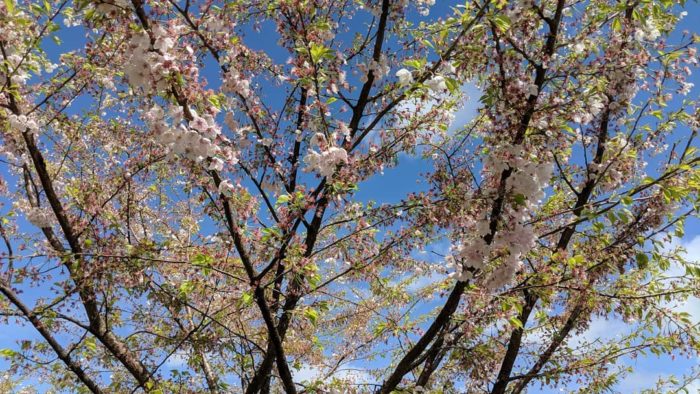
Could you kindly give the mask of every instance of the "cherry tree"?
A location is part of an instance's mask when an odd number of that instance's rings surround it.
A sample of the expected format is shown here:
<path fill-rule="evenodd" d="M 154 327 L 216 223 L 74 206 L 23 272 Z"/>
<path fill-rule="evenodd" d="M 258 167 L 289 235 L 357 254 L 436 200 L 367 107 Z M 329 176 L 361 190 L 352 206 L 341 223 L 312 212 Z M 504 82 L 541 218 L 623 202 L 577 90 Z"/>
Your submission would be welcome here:
<path fill-rule="evenodd" d="M 687 14 L 682 0 L 513 1 L 485 0 L 436 4 L 434 0 L 241 0 L 225 1 L 163 0 L 55 1 L 5 0 L 0 6 L 0 130 L 2 139 L 0 301 L 5 329 L 15 331 L 17 342 L 0 351 L 9 369 L 8 386 L 38 381 L 34 389 L 94 393 L 424 392 L 519 393 L 544 387 L 593 393 L 610 391 L 629 371 L 629 361 L 649 353 L 667 358 L 695 358 L 700 348 L 698 319 L 676 307 L 700 294 L 700 266 L 678 246 L 686 218 L 697 215 L 700 174 L 696 144 L 700 113 L 688 78 L 698 65 L 697 36 L 674 28 Z M 685 376 L 658 381 L 654 392 L 687 387 L 699 373 L 690 369 Z M 595 321 L 615 321 L 622 327 L 615 337 L 586 335 Z M 412 171 L 421 173 L 411 191 L 385 190 L 385 177 L 415 178 Z"/>

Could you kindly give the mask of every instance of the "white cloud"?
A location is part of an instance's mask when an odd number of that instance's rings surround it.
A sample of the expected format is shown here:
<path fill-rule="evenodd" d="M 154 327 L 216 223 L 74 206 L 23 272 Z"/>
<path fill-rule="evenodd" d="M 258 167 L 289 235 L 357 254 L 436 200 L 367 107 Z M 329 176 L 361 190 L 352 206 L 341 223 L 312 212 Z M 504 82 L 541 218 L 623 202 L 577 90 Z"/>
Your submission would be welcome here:
<path fill-rule="evenodd" d="M 621 392 L 628 393 L 639 392 L 645 389 L 649 389 L 655 386 L 659 379 L 664 377 L 664 375 L 653 371 L 635 371 L 626 376 L 619 384 L 618 388 Z"/>
<path fill-rule="evenodd" d="M 683 244 L 686 250 L 687 255 L 694 257 L 694 261 L 700 262 L 700 235 L 698 235 L 688 242 Z"/>
<path fill-rule="evenodd" d="M 574 348 L 585 344 L 589 344 L 598 341 L 608 341 L 617 337 L 623 336 L 629 329 L 629 324 L 619 319 L 607 319 L 603 317 L 595 317 L 591 322 L 587 330 L 571 337 L 569 344 Z"/>
<path fill-rule="evenodd" d="M 672 376 L 663 372 L 645 369 L 636 371 L 630 374 L 620 383 L 619 388 L 621 392 L 629 393 L 636 392 L 652 387 L 661 379 L 667 380 Z M 700 300 L 696 297 L 689 297 L 686 301 L 674 304 L 670 304 L 675 310 L 690 313 L 692 321 L 696 324 L 700 322 Z M 691 261 L 700 262 L 700 235 L 697 235 L 688 241 L 684 240 L 680 244 L 686 251 L 684 256 Z M 685 274 L 684 268 L 678 265 L 674 265 L 666 274 L 670 276 L 680 276 Z M 685 386 L 689 393 L 700 393 L 700 381 L 696 380 Z M 678 379 L 684 373 L 690 372 L 687 366 L 683 367 L 679 365 L 679 369 L 675 375 Z M 669 252 L 679 245 L 675 240 L 666 248 Z M 673 361 L 667 358 L 663 361 L 657 363 L 660 367 L 663 365 Z M 700 364 L 696 362 L 696 366 Z"/>
<path fill-rule="evenodd" d="M 168 358 L 165 365 L 172 369 L 179 369 L 187 367 L 187 363 L 189 358 L 188 354 L 184 352 L 177 351 Z"/>
<path fill-rule="evenodd" d="M 345 366 L 337 369 L 333 374 L 329 375 L 319 367 L 305 365 L 299 371 L 293 370 L 293 377 L 296 382 L 311 381 L 321 379 L 328 381 L 332 378 L 347 380 L 354 383 L 371 383 L 375 381 L 364 368 L 358 367 L 351 364 L 346 364 Z"/>
<path fill-rule="evenodd" d="M 660 381 L 664 383 L 663 387 L 665 387 L 670 393 L 672 388 L 677 388 L 681 386 L 684 379 L 681 373 L 689 371 L 678 371 L 678 373 L 672 374 L 664 373 L 646 369 L 635 371 L 629 374 L 619 383 L 618 388 L 619 392 L 628 393 L 638 393 L 655 387 Z M 700 381 L 696 379 L 684 386 L 689 394 L 693 394 L 700 393 Z M 673 362 L 669 360 L 659 360 L 660 363 Z M 671 377 L 674 377 L 677 383 L 670 383 Z"/>
<path fill-rule="evenodd" d="M 438 283 L 442 281 L 446 278 L 446 275 L 439 272 L 434 272 L 427 275 L 421 276 L 419 277 L 406 287 L 406 291 L 411 294 L 416 293 L 425 287 L 432 284 Z"/>
<path fill-rule="evenodd" d="M 686 312 L 690 314 L 691 321 L 694 323 L 700 323 L 700 299 L 692 296 L 683 302 L 679 303 L 671 303 L 670 306 L 675 310 L 679 312 Z M 686 250 L 684 254 L 688 260 L 700 263 L 700 235 L 695 235 L 690 241 L 681 243 L 681 246 Z M 685 269 L 678 265 L 674 265 L 668 272 L 668 276 L 681 276 L 685 274 Z M 671 244 L 668 249 L 672 249 L 675 245 Z"/>
<path fill-rule="evenodd" d="M 700 393 L 700 380 L 696 380 L 692 382 L 685 388 L 687 389 L 689 393 Z"/>
<path fill-rule="evenodd" d="M 451 134 L 471 121 L 477 114 L 480 105 L 478 99 L 482 92 L 472 83 L 465 83 L 460 89 L 464 96 L 460 105 L 453 113 L 453 119 L 448 128 L 448 133 Z M 396 112 L 399 113 L 413 114 L 417 112 L 424 114 L 428 113 L 434 106 L 439 103 L 435 100 L 428 100 L 420 103 L 420 111 L 417 100 L 406 100 L 399 105 Z M 403 152 L 399 153 L 402 158 L 411 157 Z"/>

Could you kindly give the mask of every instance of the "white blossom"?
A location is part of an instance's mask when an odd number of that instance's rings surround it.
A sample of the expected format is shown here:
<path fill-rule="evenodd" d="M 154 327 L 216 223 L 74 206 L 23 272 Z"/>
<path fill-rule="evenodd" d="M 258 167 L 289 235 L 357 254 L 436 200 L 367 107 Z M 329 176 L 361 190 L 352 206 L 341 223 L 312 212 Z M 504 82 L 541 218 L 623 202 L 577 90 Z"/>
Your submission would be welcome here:
<path fill-rule="evenodd" d="M 226 73 L 223 83 L 223 89 L 225 92 L 229 92 L 238 94 L 244 98 L 248 98 L 251 95 L 250 82 L 248 79 L 244 79 L 238 72 L 232 70 Z"/>
<path fill-rule="evenodd" d="M 51 211 L 47 208 L 36 208 L 36 207 L 28 210 L 26 213 L 27 220 L 32 224 L 40 228 L 50 228 L 52 225 L 52 220 L 53 216 Z"/>
<path fill-rule="evenodd" d="M 235 190 L 235 188 L 232 183 L 228 180 L 223 180 L 219 185 L 218 189 L 219 193 L 223 195 L 228 197 L 232 196 Z"/>
<path fill-rule="evenodd" d="M 408 70 L 404 68 L 402 68 L 396 72 L 396 76 L 399 80 L 399 84 L 402 86 L 406 86 L 412 84 L 413 82 L 413 78 L 412 73 Z"/>
<path fill-rule="evenodd" d="M 522 262 L 518 260 L 507 259 L 507 260 L 500 264 L 491 274 L 486 283 L 486 288 L 492 291 L 501 288 L 511 282 L 514 278 L 516 273 L 522 266 Z"/>
<path fill-rule="evenodd" d="M 18 132 L 23 132 L 27 131 L 32 132 L 36 132 L 38 129 L 38 125 L 36 121 L 31 117 L 25 115 L 21 115 L 9 114 L 8 118 L 11 129 Z"/>
<path fill-rule="evenodd" d="M 535 84 L 529 84 L 526 91 L 528 97 L 531 96 L 537 96 L 539 92 L 539 87 Z"/>
<path fill-rule="evenodd" d="M 679 94 L 683 95 L 687 95 L 691 90 L 694 86 L 694 84 L 693 83 L 685 82 L 681 82 L 681 87 L 679 90 Z"/>
<path fill-rule="evenodd" d="M 431 90 L 435 92 L 442 92 L 448 89 L 447 88 L 446 82 L 444 77 L 438 75 L 429 80 L 425 82 L 425 85 Z"/>
<path fill-rule="evenodd" d="M 212 158 L 208 168 L 209 170 L 222 171 L 223 169 L 224 161 L 219 158 L 216 157 Z"/>
<path fill-rule="evenodd" d="M 308 167 L 308 169 L 318 172 L 321 176 L 330 177 L 335 172 L 337 165 L 348 162 L 347 152 L 343 148 L 331 147 L 330 148 L 320 153 L 310 149 L 304 159 L 304 161 Z"/>

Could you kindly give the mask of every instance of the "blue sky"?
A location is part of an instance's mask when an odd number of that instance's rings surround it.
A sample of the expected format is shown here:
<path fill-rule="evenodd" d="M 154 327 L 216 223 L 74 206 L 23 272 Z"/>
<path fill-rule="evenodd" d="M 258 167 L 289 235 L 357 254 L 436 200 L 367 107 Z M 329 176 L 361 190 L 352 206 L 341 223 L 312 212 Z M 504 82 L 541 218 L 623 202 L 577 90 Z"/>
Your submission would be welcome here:
<path fill-rule="evenodd" d="M 429 170 L 431 166 L 430 160 L 426 158 L 402 156 L 397 167 L 386 169 L 383 174 L 379 174 L 360 184 L 356 197 L 361 201 L 373 200 L 384 203 L 396 202 L 404 198 L 407 192 L 427 187 L 421 179 L 420 174 Z M 679 373 L 699 364 L 697 358 L 688 359 L 663 357 L 659 358 L 652 356 L 624 362 L 636 370 L 617 386 L 620 393 L 635 392 L 653 384 L 657 378 L 662 377 L 670 373 Z M 289 55 L 277 47 L 274 29 L 269 25 L 263 25 L 259 33 L 250 30 L 246 41 L 251 47 L 266 51 L 276 62 L 283 63 Z M 47 53 L 56 60 L 59 53 L 72 49 L 79 49 L 83 47 L 82 28 L 78 27 L 69 29 L 62 27 L 63 44 L 58 48 L 51 40 L 46 40 Z M 12 326 L 0 330 L 0 348 L 17 348 L 16 340 L 39 337 L 34 330 L 23 326 Z M 695 257 L 700 256 L 700 219 L 690 218 L 686 223 L 686 232 L 681 244 L 688 248 L 688 256 Z M 596 319 L 588 333 L 582 334 L 592 336 L 600 335 L 612 337 L 625 328 L 625 324 L 615 320 Z M 473 85 L 464 89 L 470 98 L 463 109 L 456 114 L 455 124 L 466 122 L 474 115 L 480 94 Z M 696 1 L 688 3 L 688 16 L 680 23 L 679 30 L 698 31 L 697 27 L 700 23 L 700 7 Z M 203 73 L 213 86 L 217 85 L 219 69 L 212 63 L 208 61 Z M 700 301 L 692 300 L 678 308 L 688 309 L 700 322 Z M 440 1 L 431 11 L 431 17 L 444 14 L 453 3 L 448 1 Z M 700 90 L 700 73 L 694 73 L 690 80 L 696 85 L 689 97 L 697 97 Z M 283 99 L 283 93 L 270 88 L 268 96 L 272 101 Z M 33 289 L 29 289 L 23 296 L 31 300 L 43 294 Z M 182 360 L 176 357 L 169 363 L 170 367 L 178 367 Z M 307 369 L 299 372 L 299 376 L 305 374 L 312 377 L 313 371 Z M 437 244 L 434 249 L 444 253 L 445 244 Z M 8 170 L 3 163 L 0 169 L 6 175 Z M 355 364 L 351 367 L 360 369 L 364 366 Z M 74 107 L 74 111 L 81 111 L 80 105 Z M 696 384 L 695 389 L 700 393 L 700 384 Z M 548 393 L 552 390 L 542 390 L 541 393 Z M 7 364 L 0 361 L 0 367 Z M 360 375 L 363 371 L 354 371 Z M 531 392 L 538 392 L 536 388 Z"/>

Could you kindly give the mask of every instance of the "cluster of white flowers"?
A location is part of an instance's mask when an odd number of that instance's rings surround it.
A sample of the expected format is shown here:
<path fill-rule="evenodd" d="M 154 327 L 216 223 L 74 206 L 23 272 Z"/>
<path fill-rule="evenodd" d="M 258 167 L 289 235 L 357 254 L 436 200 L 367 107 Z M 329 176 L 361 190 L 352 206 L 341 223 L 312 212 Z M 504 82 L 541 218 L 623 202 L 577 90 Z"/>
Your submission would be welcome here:
<path fill-rule="evenodd" d="M 530 81 L 526 79 L 524 80 L 519 80 L 516 82 L 516 86 L 522 93 L 525 98 L 529 98 L 531 96 L 537 96 L 539 93 L 539 89 L 538 85 L 530 82 Z"/>
<path fill-rule="evenodd" d="M 388 75 L 390 71 L 390 67 L 388 58 L 385 54 L 381 54 L 379 61 L 371 60 L 369 64 L 369 68 L 373 73 L 374 77 L 378 80 L 383 78 Z"/>
<path fill-rule="evenodd" d="M 223 85 L 223 89 L 225 92 L 229 92 L 238 94 L 244 98 L 248 98 L 251 94 L 250 85 L 250 81 L 244 78 L 237 72 L 232 70 L 227 72 L 224 78 Z"/>
<path fill-rule="evenodd" d="M 428 16 L 430 11 L 430 7 L 434 6 L 436 1 L 434 0 L 416 0 L 418 10 L 420 14 L 424 16 Z"/>
<path fill-rule="evenodd" d="M 452 271 L 449 276 L 465 282 L 473 277 L 473 273 L 485 267 L 494 251 L 502 252 L 494 255 L 494 259 L 499 256 L 499 263 L 493 271 L 485 280 L 485 287 L 490 290 L 497 289 L 511 282 L 522 264 L 521 260 L 524 255 L 535 246 L 536 236 L 524 223 L 529 217 L 520 210 L 520 215 L 510 227 L 497 232 L 491 245 L 487 244 L 483 237 L 488 233 L 488 221 L 484 218 L 477 223 L 477 230 L 475 236 L 454 247 L 452 253 L 446 258 L 448 270 Z"/>
<path fill-rule="evenodd" d="M 172 154 L 181 155 L 188 159 L 200 162 L 208 158 L 212 158 L 209 168 L 220 170 L 223 166 L 223 161 L 215 156 L 221 153 L 221 149 L 213 142 L 220 136 L 221 131 L 213 116 L 209 114 L 200 117 L 194 111 L 190 110 L 193 117 L 188 127 L 181 123 L 176 127 L 169 127 L 164 112 L 160 106 L 154 105 L 145 115 L 145 120 L 154 132 L 159 143 L 167 147 Z M 179 122 L 182 115 L 180 111 L 175 111 L 173 118 Z"/>
<path fill-rule="evenodd" d="M 512 282 L 516 274 L 522 267 L 522 261 L 511 258 L 506 258 L 492 273 L 485 285 L 487 289 L 492 291 L 503 287 Z"/>
<path fill-rule="evenodd" d="M 585 51 L 586 47 L 584 42 L 580 41 L 579 41 L 572 45 L 571 44 L 571 49 L 572 49 L 574 53 L 579 54 L 583 53 Z"/>
<path fill-rule="evenodd" d="M 10 114 L 8 117 L 8 120 L 10 125 L 10 129 L 19 132 L 24 132 L 28 130 L 31 133 L 36 132 L 39 128 L 37 123 L 31 116 Z"/>
<path fill-rule="evenodd" d="M 10 82 L 14 85 L 22 85 L 30 76 L 28 70 L 30 66 L 36 66 L 36 62 L 27 59 L 19 53 L 13 53 L 7 57 L 7 62 L 11 67 L 11 73 Z M 0 82 L 4 84 L 6 83 L 6 78 L 3 74 L 0 78 Z M 0 29 L 0 33 L 4 32 Z"/>
<path fill-rule="evenodd" d="M 218 189 L 219 193 L 228 197 L 232 196 L 235 189 L 234 185 L 228 180 L 224 180 L 219 184 Z"/>
<path fill-rule="evenodd" d="M 52 225 L 52 220 L 53 216 L 51 211 L 46 208 L 38 208 L 34 207 L 34 208 L 29 209 L 26 213 L 27 220 L 32 224 L 40 228 L 50 228 Z"/>
<path fill-rule="evenodd" d="M 310 144 L 313 147 L 317 147 L 322 151 L 318 152 L 310 148 L 304 159 L 305 164 L 309 170 L 318 172 L 321 176 L 328 177 L 332 176 L 339 164 L 348 162 L 348 156 L 345 149 L 337 147 L 329 146 L 324 135 L 320 133 L 316 133 L 311 139 Z"/>
<path fill-rule="evenodd" d="M 130 8 L 130 2 L 126 0 L 110 0 L 108 1 L 103 1 L 95 2 L 94 7 L 95 5 L 95 11 L 99 14 L 103 15 L 107 15 L 113 12 L 118 12 L 122 10 Z"/>
<path fill-rule="evenodd" d="M 626 69 L 619 69 L 613 70 L 607 75 L 609 82 L 606 93 L 613 99 L 610 104 L 613 111 L 624 109 L 629 101 L 636 96 L 639 89 L 639 85 L 636 80 L 642 80 L 646 78 L 647 74 L 644 68 L 636 66 L 630 70 Z M 601 97 L 602 100 L 607 103 L 607 97 Z"/>
<path fill-rule="evenodd" d="M 505 170 L 511 168 L 513 172 L 508 180 L 509 185 L 513 185 L 532 182 L 538 185 L 538 188 L 546 186 L 552 174 L 553 166 L 551 162 L 539 162 L 535 161 L 536 157 L 525 152 L 522 145 L 514 145 L 512 146 L 495 148 L 491 154 L 484 161 L 484 171 L 495 176 L 499 176 Z M 533 191 L 532 193 L 522 193 L 527 197 L 535 197 L 537 192 Z M 530 201 L 537 201 L 540 197 L 536 198 L 530 198 Z M 529 178 L 526 180 L 519 180 L 516 178 Z"/>
<path fill-rule="evenodd" d="M 590 96 L 586 104 L 587 108 L 573 114 L 572 119 L 574 122 L 584 124 L 589 124 L 605 107 L 606 102 L 607 104 L 607 99 L 603 96 L 599 94 L 594 95 Z"/>
<path fill-rule="evenodd" d="M 657 27 L 653 19 L 650 18 L 646 20 L 646 23 L 642 27 L 635 30 L 634 36 L 635 40 L 642 42 L 646 40 L 650 41 L 654 41 L 660 36 L 660 32 Z"/>
<path fill-rule="evenodd" d="M 435 74 L 432 78 L 424 82 L 425 86 L 432 91 L 436 93 L 442 93 L 448 90 L 447 81 L 444 75 Z M 405 87 L 414 83 L 413 73 L 409 70 L 405 68 L 401 68 L 394 74 L 398 79 L 399 85 Z M 444 62 L 440 68 L 440 74 L 453 75 L 456 73 L 456 69 L 451 62 Z"/>
<path fill-rule="evenodd" d="M 490 252 L 489 245 L 485 242 L 483 238 L 479 236 L 475 236 L 452 248 L 452 253 L 446 257 L 447 270 L 452 271 L 448 276 L 461 281 L 465 281 L 471 279 L 475 271 L 484 267 L 489 256 Z M 487 233 L 488 231 L 488 223 L 484 221 L 481 223 L 486 223 Z"/>
<path fill-rule="evenodd" d="M 351 130 L 345 122 L 339 121 L 337 123 L 338 127 L 337 129 L 340 134 L 344 136 L 345 141 L 350 141 L 351 137 Z M 300 132 L 299 135 L 301 134 Z"/>
<path fill-rule="evenodd" d="M 398 79 L 401 86 L 406 86 L 411 85 L 414 81 L 412 74 L 409 70 L 403 68 L 399 70 L 398 70 L 395 75 Z"/>
<path fill-rule="evenodd" d="M 548 182 L 552 175 L 553 167 L 551 163 L 538 163 L 526 160 L 518 156 L 514 161 L 516 162 L 516 170 L 507 180 L 507 188 L 514 196 L 523 196 L 526 201 L 532 203 L 541 200 L 544 196 L 543 188 L 546 187 Z"/>
<path fill-rule="evenodd" d="M 683 95 L 687 95 L 691 90 L 694 86 L 694 84 L 689 82 L 680 82 L 681 87 L 680 88 L 678 91 L 679 94 Z"/>
<path fill-rule="evenodd" d="M 425 82 L 425 85 L 431 90 L 438 93 L 446 91 L 448 89 L 447 86 L 446 81 L 444 77 L 440 75 L 437 75 Z"/>
<path fill-rule="evenodd" d="M 166 78 L 172 68 L 176 67 L 174 56 L 170 53 L 175 44 L 174 39 L 168 35 L 166 31 L 160 26 L 155 26 L 152 30 L 155 39 L 151 47 L 151 37 L 145 32 L 136 33 L 131 39 L 130 48 L 133 53 L 126 66 L 125 73 L 130 84 L 135 88 L 142 87 L 149 91 L 152 82 L 155 82 L 158 90 L 166 89 L 168 82 Z"/>
<path fill-rule="evenodd" d="M 498 264 L 486 279 L 484 285 L 489 290 L 497 289 L 511 282 L 522 264 L 521 259 L 535 246 L 536 236 L 527 223 L 530 218 L 529 213 L 544 196 L 544 191 L 552 175 L 553 167 L 550 162 L 539 162 L 534 156 L 523 151 L 522 146 L 518 145 L 496 149 L 484 162 L 484 174 L 499 179 L 504 170 L 511 169 L 511 173 L 506 182 L 507 195 L 513 197 L 513 202 L 504 204 L 499 230 L 491 234 L 490 219 L 486 214 L 482 214 L 472 225 L 472 235 L 454 248 L 447 261 L 448 269 L 455 270 L 450 275 L 461 281 L 470 280 L 475 272 L 483 268 L 492 260 L 498 261 Z M 490 244 L 485 241 L 490 234 L 492 235 Z"/>

